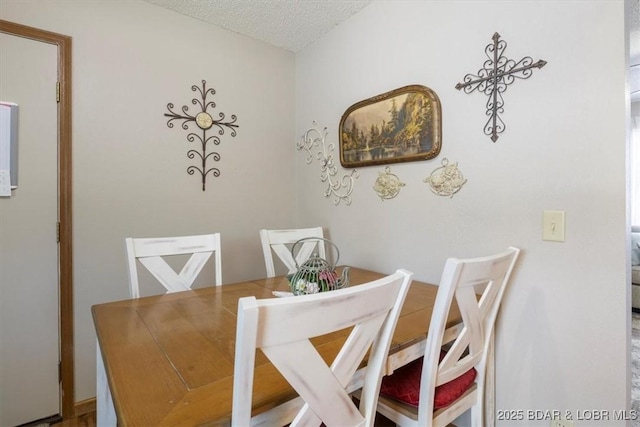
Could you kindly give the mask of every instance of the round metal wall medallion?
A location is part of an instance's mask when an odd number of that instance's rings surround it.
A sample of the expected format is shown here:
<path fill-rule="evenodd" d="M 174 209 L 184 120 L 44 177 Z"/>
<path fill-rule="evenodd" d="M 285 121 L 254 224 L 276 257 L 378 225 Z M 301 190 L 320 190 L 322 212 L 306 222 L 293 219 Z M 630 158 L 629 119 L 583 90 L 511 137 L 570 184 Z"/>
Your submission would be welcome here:
<path fill-rule="evenodd" d="M 394 174 L 392 174 L 390 169 L 387 165 L 384 172 L 379 172 L 379 175 L 374 185 L 374 190 L 382 200 L 395 198 L 399 193 L 401 188 L 407 184 L 401 182 L 399 178 Z"/>
<path fill-rule="evenodd" d="M 201 112 L 196 115 L 195 120 L 197 125 L 202 129 L 209 129 L 213 124 L 213 120 L 211 116 L 206 112 Z"/>
<path fill-rule="evenodd" d="M 429 177 L 425 178 L 423 182 L 428 183 L 433 193 L 442 196 L 453 197 L 467 181 L 463 176 L 462 172 L 458 168 L 458 163 L 449 164 L 449 161 L 446 157 L 441 162 L 442 166 L 434 170 Z"/>

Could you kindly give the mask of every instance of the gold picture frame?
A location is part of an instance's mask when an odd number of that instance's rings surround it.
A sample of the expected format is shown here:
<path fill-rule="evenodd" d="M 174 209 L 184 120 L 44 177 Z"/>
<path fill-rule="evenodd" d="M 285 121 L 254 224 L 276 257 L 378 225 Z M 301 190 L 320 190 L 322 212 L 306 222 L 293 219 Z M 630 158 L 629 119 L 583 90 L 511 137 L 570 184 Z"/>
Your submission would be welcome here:
<path fill-rule="evenodd" d="M 409 85 L 356 103 L 347 109 L 340 120 L 339 131 L 340 161 L 343 167 L 348 168 L 432 159 L 438 155 L 442 146 L 441 107 L 439 99 L 435 92 L 426 86 L 418 85 Z"/>

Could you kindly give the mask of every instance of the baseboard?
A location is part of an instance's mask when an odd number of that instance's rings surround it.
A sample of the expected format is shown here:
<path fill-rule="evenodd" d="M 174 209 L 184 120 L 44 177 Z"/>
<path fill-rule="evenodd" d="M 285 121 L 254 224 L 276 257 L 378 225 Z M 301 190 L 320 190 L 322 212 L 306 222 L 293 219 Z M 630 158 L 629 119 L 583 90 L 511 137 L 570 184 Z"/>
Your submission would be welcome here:
<path fill-rule="evenodd" d="M 75 416 L 77 417 L 89 413 L 96 411 L 96 399 L 97 398 L 94 397 L 75 403 Z"/>
<path fill-rule="evenodd" d="M 94 397 L 76 403 L 74 408 L 75 412 L 75 417 L 77 417 L 94 412 L 96 412 L 96 398 Z M 35 427 L 39 426 L 43 424 L 50 424 L 50 425 L 62 422 L 64 418 L 58 414 L 48 417 L 47 417 L 18 426 L 16 427 Z"/>

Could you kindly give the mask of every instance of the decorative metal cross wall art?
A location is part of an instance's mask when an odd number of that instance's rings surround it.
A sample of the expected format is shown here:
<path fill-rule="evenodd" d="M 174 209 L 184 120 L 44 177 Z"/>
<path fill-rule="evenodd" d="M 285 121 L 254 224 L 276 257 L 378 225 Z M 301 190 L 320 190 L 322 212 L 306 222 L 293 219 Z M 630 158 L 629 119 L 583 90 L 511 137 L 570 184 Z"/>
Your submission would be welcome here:
<path fill-rule="evenodd" d="M 486 115 L 490 117 L 484 128 L 484 133 L 489 136 L 494 143 L 506 127 L 499 114 L 504 112 L 504 101 L 502 95 L 510 84 L 514 82 L 516 78 L 527 79 L 531 76 L 534 68 L 543 68 L 547 62 L 541 59 L 534 63 L 531 57 L 527 56 L 517 62 L 504 56 L 507 45 L 505 41 L 500 39 L 500 35 L 496 32 L 492 37 L 493 43 L 486 46 L 485 53 L 489 59 L 484 62 L 483 67 L 475 74 L 466 74 L 462 83 L 458 83 L 455 88 L 459 90 L 463 88 L 465 93 L 470 93 L 476 90 L 489 96 L 486 106 Z"/>
<path fill-rule="evenodd" d="M 194 175 L 196 171 L 200 173 L 202 180 L 202 190 L 205 191 L 206 176 L 210 173 L 215 177 L 220 176 L 220 170 L 214 166 L 207 169 L 207 160 L 211 159 L 216 162 L 220 160 L 220 156 L 218 152 L 213 151 L 207 152 L 207 143 L 212 142 L 216 145 L 220 144 L 220 136 L 224 135 L 225 128 L 230 130 L 230 135 L 235 138 L 238 125 L 236 124 L 237 116 L 231 115 L 231 121 L 225 121 L 225 113 L 219 112 L 217 120 L 206 110 L 216 108 L 215 101 L 207 101 L 208 95 L 215 95 L 216 91 L 212 88 L 207 89 L 205 80 L 202 80 L 202 87 L 194 85 L 190 88 L 195 92 L 199 92 L 200 99 L 196 98 L 192 99 L 192 104 L 198 106 L 200 111 L 192 115 L 188 113 L 189 108 L 186 104 L 182 108 L 182 115 L 173 111 L 174 106 L 173 102 L 166 105 L 169 112 L 163 115 L 170 118 L 167 123 L 169 129 L 174 127 L 173 120 L 182 120 L 181 127 L 185 130 L 189 130 L 189 123 L 194 122 L 201 131 L 201 136 L 192 132 L 188 134 L 186 138 L 190 142 L 197 140 L 200 142 L 201 150 L 190 149 L 187 153 L 188 159 L 193 159 L 197 156 L 200 162 L 199 165 L 192 165 L 187 168 L 188 175 Z M 218 135 L 212 135 L 207 137 L 207 131 L 215 126 L 218 131 Z"/>

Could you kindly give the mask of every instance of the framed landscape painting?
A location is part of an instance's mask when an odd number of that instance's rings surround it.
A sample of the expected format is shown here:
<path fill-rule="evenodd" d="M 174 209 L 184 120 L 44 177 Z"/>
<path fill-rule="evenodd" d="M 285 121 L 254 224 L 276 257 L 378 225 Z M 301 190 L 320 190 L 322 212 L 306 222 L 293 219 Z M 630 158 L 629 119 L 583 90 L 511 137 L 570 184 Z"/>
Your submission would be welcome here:
<path fill-rule="evenodd" d="M 441 129 L 441 108 L 439 99 L 435 93 L 427 87 L 419 85 L 410 85 L 368 99 L 357 103 L 348 108 L 342 116 L 339 127 L 340 162 L 343 167 L 348 168 L 413 161 L 427 160 L 435 157 L 439 154 L 442 142 Z"/>

